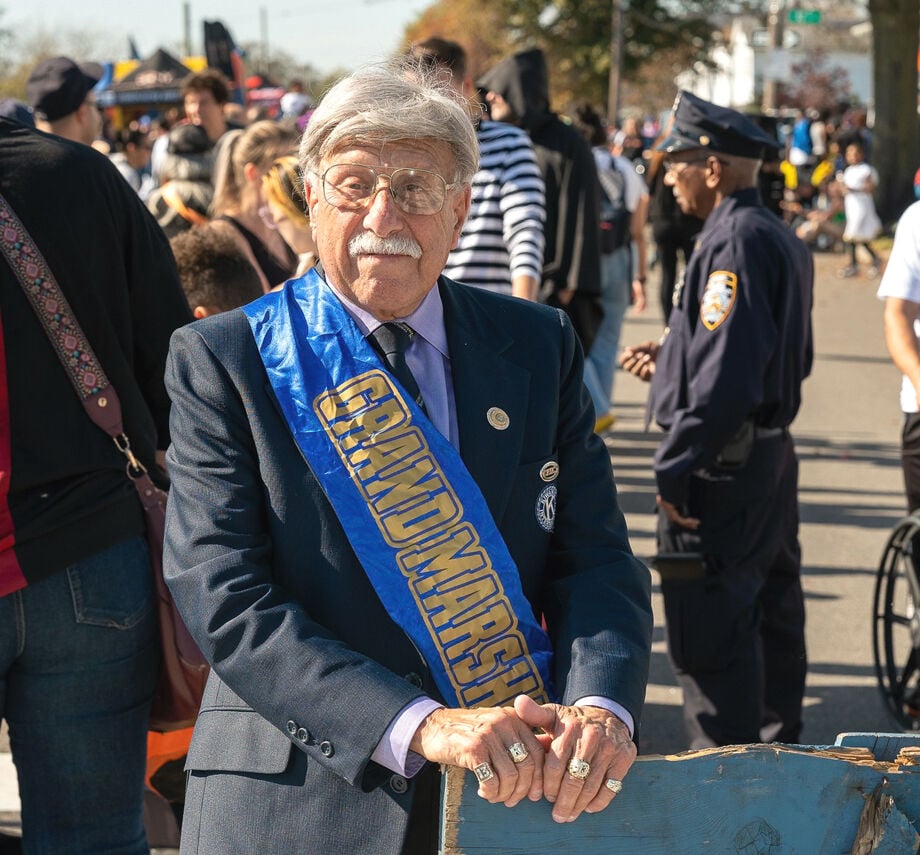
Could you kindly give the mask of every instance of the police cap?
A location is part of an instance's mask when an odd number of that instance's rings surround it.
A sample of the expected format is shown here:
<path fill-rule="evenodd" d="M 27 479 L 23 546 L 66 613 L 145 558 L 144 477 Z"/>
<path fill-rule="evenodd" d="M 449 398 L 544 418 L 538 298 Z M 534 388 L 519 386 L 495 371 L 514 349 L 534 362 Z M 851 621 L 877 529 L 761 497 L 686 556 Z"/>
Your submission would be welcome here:
<path fill-rule="evenodd" d="M 686 91 L 680 91 L 676 99 L 673 112 L 673 122 L 668 136 L 658 145 L 657 150 L 672 153 L 691 149 L 704 148 L 712 151 L 747 158 L 762 159 L 766 148 L 780 148 L 778 140 L 765 132 L 747 116 L 733 109 L 722 107 L 702 99 Z"/>
<path fill-rule="evenodd" d="M 90 91 L 103 76 L 104 70 L 101 65 L 94 63 L 78 64 L 64 55 L 42 61 L 32 71 L 26 83 L 26 96 L 37 117 L 49 121 L 55 121 L 73 113 L 82 105 Z"/>

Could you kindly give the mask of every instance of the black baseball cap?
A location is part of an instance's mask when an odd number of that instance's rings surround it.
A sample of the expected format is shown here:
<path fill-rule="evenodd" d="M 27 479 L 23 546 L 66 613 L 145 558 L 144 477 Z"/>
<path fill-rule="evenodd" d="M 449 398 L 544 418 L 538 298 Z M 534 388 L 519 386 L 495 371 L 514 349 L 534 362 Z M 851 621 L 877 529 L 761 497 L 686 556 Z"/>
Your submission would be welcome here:
<path fill-rule="evenodd" d="M 96 63 L 82 63 L 78 64 L 68 57 L 60 56 L 42 61 L 33 69 L 26 83 L 26 96 L 37 117 L 49 121 L 56 121 L 76 111 L 85 100 L 88 93 L 102 77 L 104 73 L 102 66 Z"/>
<path fill-rule="evenodd" d="M 657 150 L 672 153 L 693 149 L 704 148 L 715 152 L 761 160 L 767 149 L 780 147 L 778 140 L 764 131 L 749 117 L 733 109 L 716 105 L 686 91 L 680 91 L 673 109 L 673 122 L 668 136 L 657 146 Z"/>

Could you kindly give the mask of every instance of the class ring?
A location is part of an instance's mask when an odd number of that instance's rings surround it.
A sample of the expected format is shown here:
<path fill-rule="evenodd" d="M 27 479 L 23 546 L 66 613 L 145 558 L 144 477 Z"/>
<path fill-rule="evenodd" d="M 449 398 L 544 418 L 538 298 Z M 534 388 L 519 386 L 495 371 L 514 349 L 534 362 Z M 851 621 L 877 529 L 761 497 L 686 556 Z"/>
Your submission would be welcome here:
<path fill-rule="evenodd" d="M 491 767 L 488 763 L 481 763 L 474 768 L 473 771 L 477 779 L 480 783 L 484 783 L 490 780 L 494 777 L 494 773 Z"/>
<path fill-rule="evenodd" d="M 524 744 L 520 742 L 516 742 L 511 745 L 507 749 L 514 763 L 518 764 L 526 760 L 529 755 Z"/>
<path fill-rule="evenodd" d="M 575 779 L 583 781 L 587 778 L 590 772 L 590 764 L 581 758 L 573 757 L 570 761 L 567 768 L 569 774 Z"/>

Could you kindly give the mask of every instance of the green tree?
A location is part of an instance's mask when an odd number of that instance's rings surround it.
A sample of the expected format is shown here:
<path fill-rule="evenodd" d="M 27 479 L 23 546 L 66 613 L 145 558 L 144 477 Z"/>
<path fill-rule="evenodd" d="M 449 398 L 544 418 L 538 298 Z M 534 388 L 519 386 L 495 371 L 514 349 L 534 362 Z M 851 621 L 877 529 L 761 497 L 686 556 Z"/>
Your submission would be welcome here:
<path fill-rule="evenodd" d="M 603 110 L 607 104 L 612 28 L 612 0 L 442 0 L 428 7 L 406 31 L 406 43 L 436 34 L 462 43 L 470 55 L 471 72 L 475 76 L 513 52 L 535 46 L 543 49 L 548 59 L 553 105 L 561 110 L 576 102 L 587 101 Z M 739 8 L 741 3 L 709 0 L 630 0 L 624 5 L 623 58 L 624 81 L 641 82 L 644 77 L 660 81 L 662 69 L 675 72 L 694 63 L 708 63 L 710 49 L 719 33 L 712 21 L 716 12 Z M 627 98 L 655 96 L 655 102 L 645 105 L 652 110 L 669 106 L 674 96 L 673 73 L 668 87 L 627 86 Z"/>
<path fill-rule="evenodd" d="M 894 220 L 913 199 L 912 178 L 920 163 L 920 128 L 917 111 L 917 84 L 918 32 L 920 28 L 920 4 L 915 0 L 869 0 L 869 10 L 873 28 L 875 120 L 873 131 L 872 160 L 881 177 L 877 195 L 880 214 L 887 223 Z"/>

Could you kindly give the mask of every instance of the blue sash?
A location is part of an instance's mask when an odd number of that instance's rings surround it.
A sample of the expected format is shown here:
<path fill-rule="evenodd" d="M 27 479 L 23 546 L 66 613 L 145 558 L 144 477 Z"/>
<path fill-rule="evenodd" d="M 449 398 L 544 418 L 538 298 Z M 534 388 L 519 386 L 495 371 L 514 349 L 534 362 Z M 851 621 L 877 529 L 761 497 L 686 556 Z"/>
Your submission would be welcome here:
<path fill-rule="evenodd" d="M 519 575 L 479 489 L 454 448 L 398 386 L 351 317 L 314 269 L 244 308 L 271 383 L 295 440 L 333 507 L 356 554 L 386 610 L 421 651 L 446 702 L 454 707 L 498 706 L 510 703 L 517 694 L 528 694 L 540 703 L 551 700 L 551 645 L 522 591 Z"/>

